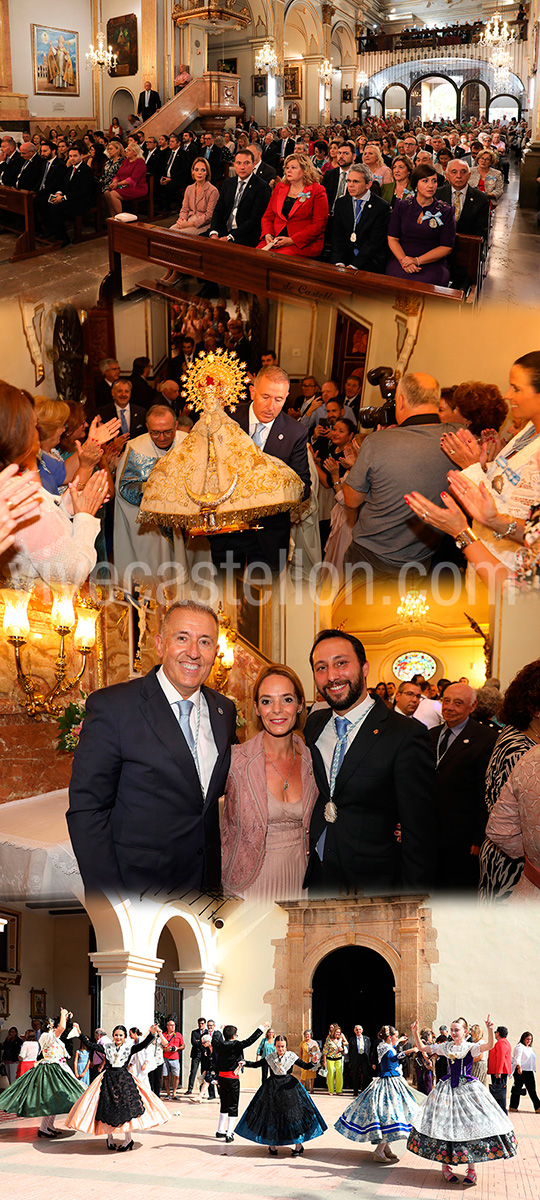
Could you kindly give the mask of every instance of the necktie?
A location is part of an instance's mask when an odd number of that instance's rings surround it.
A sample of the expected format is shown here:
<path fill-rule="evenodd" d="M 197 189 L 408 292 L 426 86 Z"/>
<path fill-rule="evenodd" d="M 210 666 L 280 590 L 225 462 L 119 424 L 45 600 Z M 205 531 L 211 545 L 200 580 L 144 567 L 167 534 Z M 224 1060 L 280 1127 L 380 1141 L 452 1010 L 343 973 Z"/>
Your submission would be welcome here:
<path fill-rule="evenodd" d="M 448 749 L 448 745 L 451 733 L 451 730 L 448 726 L 440 735 L 437 745 L 437 767 Z"/>
<path fill-rule="evenodd" d="M 195 749 L 195 742 L 190 723 L 190 715 L 194 705 L 194 701 L 185 699 L 176 702 L 178 710 L 178 721 L 192 755 Z"/>
<path fill-rule="evenodd" d="M 339 198 L 345 194 L 347 180 L 348 176 L 346 171 L 340 171 L 340 176 L 338 184 L 337 194 L 337 198 Z"/>
<path fill-rule="evenodd" d="M 255 430 L 252 436 L 252 440 L 258 447 L 262 449 L 262 434 L 265 428 L 265 423 L 259 422 L 256 426 Z"/>
<path fill-rule="evenodd" d="M 39 190 L 44 189 L 47 176 L 49 170 L 51 165 L 51 160 L 49 160 L 46 165 L 44 173 L 41 184 Z"/>
<path fill-rule="evenodd" d="M 229 230 L 237 228 L 237 216 L 238 208 L 242 199 L 247 184 L 247 180 L 241 182 L 240 185 L 237 189 L 233 206 L 229 217 L 227 221 L 227 229 Z"/>
<path fill-rule="evenodd" d="M 356 198 L 355 203 L 355 227 L 358 222 L 362 210 L 362 202 L 360 198 Z"/>
<path fill-rule="evenodd" d="M 455 215 L 456 224 L 457 223 L 461 214 L 462 200 L 461 193 L 456 191 L 454 194 L 454 200 L 453 204 Z"/>
<path fill-rule="evenodd" d="M 334 749 L 330 774 L 330 795 L 333 796 L 336 780 L 346 752 L 348 734 L 351 724 L 348 718 L 335 716 L 334 721 L 337 738 Z"/>
<path fill-rule="evenodd" d="M 124 434 L 129 432 L 126 417 L 125 411 L 123 408 L 120 413 L 121 431 Z"/>

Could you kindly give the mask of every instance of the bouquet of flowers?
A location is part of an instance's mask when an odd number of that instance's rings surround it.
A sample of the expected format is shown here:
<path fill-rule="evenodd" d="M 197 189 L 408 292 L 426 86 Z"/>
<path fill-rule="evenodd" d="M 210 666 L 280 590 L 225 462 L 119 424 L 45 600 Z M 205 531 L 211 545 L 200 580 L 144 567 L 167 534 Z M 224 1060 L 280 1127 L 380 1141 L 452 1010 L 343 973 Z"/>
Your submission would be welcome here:
<path fill-rule="evenodd" d="M 86 693 L 80 692 L 80 701 L 69 702 L 61 716 L 57 718 L 58 734 L 57 748 L 64 753 L 69 753 L 75 750 L 78 744 L 83 721 L 86 714 Z"/>

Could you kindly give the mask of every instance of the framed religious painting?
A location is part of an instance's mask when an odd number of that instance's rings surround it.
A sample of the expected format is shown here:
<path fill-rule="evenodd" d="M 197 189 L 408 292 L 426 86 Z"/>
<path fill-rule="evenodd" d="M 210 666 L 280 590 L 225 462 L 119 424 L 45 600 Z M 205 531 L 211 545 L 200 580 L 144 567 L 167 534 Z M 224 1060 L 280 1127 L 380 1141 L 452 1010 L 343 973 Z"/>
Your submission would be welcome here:
<path fill-rule="evenodd" d="M 10 1016 L 9 1001 L 9 988 L 4 985 L 0 985 L 0 1021 L 1 1021 Z"/>
<path fill-rule="evenodd" d="M 286 99 L 301 99 L 302 95 L 302 86 L 301 65 L 286 65 L 284 68 L 284 94 Z"/>
<path fill-rule="evenodd" d="M 47 992 L 43 989 L 38 989 L 32 988 L 30 991 L 30 1013 L 31 1019 L 37 1019 L 45 1017 L 46 1013 L 46 1002 Z"/>
<path fill-rule="evenodd" d="M 78 32 L 35 24 L 31 26 L 34 91 L 36 95 L 54 95 L 60 97 L 78 96 L 80 92 L 79 63 L 79 37 Z"/>
<path fill-rule="evenodd" d="M 136 75 L 138 71 L 138 42 L 137 19 L 136 14 L 132 13 L 127 15 L 111 18 L 107 23 L 107 44 L 117 56 L 117 66 L 108 73 L 113 78 L 126 77 Z"/>
<path fill-rule="evenodd" d="M 266 97 L 268 90 L 268 79 L 266 74 L 262 75 L 252 75 L 252 95 L 256 97 Z"/>
<path fill-rule="evenodd" d="M 224 59 L 218 60 L 217 67 L 218 72 L 226 73 L 235 75 L 238 73 L 237 68 L 237 58 L 228 58 Z"/>

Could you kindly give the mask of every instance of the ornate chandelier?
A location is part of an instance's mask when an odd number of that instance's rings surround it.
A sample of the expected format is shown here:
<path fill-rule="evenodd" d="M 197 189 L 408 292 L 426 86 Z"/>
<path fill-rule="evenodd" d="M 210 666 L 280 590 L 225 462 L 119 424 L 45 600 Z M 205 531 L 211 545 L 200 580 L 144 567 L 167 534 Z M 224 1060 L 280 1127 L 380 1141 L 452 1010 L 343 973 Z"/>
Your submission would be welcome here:
<path fill-rule="evenodd" d="M 369 77 L 365 70 L 358 69 L 356 77 L 356 86 L 363 89 L 367 87 L 369 82 Z"/>
<path fill-rule="evenodd" d="M 497 49 L 503 49 L 508 47 L 516 40 L 516 36 L 514 32 L 510 30 L 507 22 L 503 20 L 500 12 L 495 12 L 494 16 L 488 21 L 479 39 L 479 43 L 487 49 L 491 51 Z"/>
<path fill-rule="evenodd" d="M 318 74 L 321 81 L 326 87 L 331 86 L 332 82 L 334 69 L 332 60 L 325 58 L 318 69 Z"/>
<path fill-rule="evenodd" d="M 268 74 L 276 71 L 278 67 L 278 59 L 274 48 L 269 42 L 265 42 L 261 49 L 257 54 L 255 58 L 255 64 L 256 70 L 260 73 L 264 72 Z"/>
<path fill-rule="evenodd" d="M 429 606 L 426 602 L 426 594 L 419 592 L 415 589 L 411 589 L 405 595 L 400 597 L 400 604 L 397 609 L 397 617 L 400 624 L 412 625 L 417 624 L 421 624 L 423 619 L 429 611 Z"/>
<path fill-rule="evenodd" d="M 91 43 L 89 51 L 86 55 L 86 68 L 90 67 L 102 71 L 106 70 L 109 71 L 115 69 L 118 61 L 118 55 L 112 52 L 111 46 L 106 47 L 105 36 L 100 25 L 98 30 L 97 39 L 97 48 Z"/>

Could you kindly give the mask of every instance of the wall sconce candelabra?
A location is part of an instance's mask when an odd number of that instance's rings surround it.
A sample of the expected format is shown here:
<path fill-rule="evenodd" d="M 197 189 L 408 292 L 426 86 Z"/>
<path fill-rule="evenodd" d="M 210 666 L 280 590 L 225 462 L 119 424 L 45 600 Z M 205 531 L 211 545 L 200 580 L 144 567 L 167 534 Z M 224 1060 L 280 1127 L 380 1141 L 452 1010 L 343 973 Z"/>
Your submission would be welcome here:
<path fill-rule="evenodd" d="M 38 720 L 44 715 L 60 716 L 63 710 L 55 701 L 78 684 L 85 671 L 88 657 L 96 642 L 96 622 L 101 608 L 89 599 L 78 597 L 75 602 L 70 594 L 57 594 L 53 602 L 50 620 L 54 631 L 60 639 L 57 658 L 54 665 L 55 683 L 46 694 L 37 691 L 32 675 L 24 671 L 21 655 L 22 647 L 27 643 L 30 632 L 28 607 L 31 591 L 19 589 L 1 589 L 0 594 L 4 602 L 3 630 L 8 643 L 14 647 L 17 681 L 24 694 L 24 702 L 28 716 Z M 68 678 L 67 672 L 66 639 L 73 630 L 73 646 L 82 658 L 80 669 L 75 676 Z"/>
<path fill-rule="evenodd" d="M 237 638 L 237 632 L 231 628 L 231 622 L 229 617 L 225 616 L 221 603 L 219 603 L 217 613 L 219 625 L 218 642 L 218 648 L 213 671 L 213 681 L 217 690 L 224 693 L 228 683 L 230 672 L 234 664 L 234 644 Z"/>

